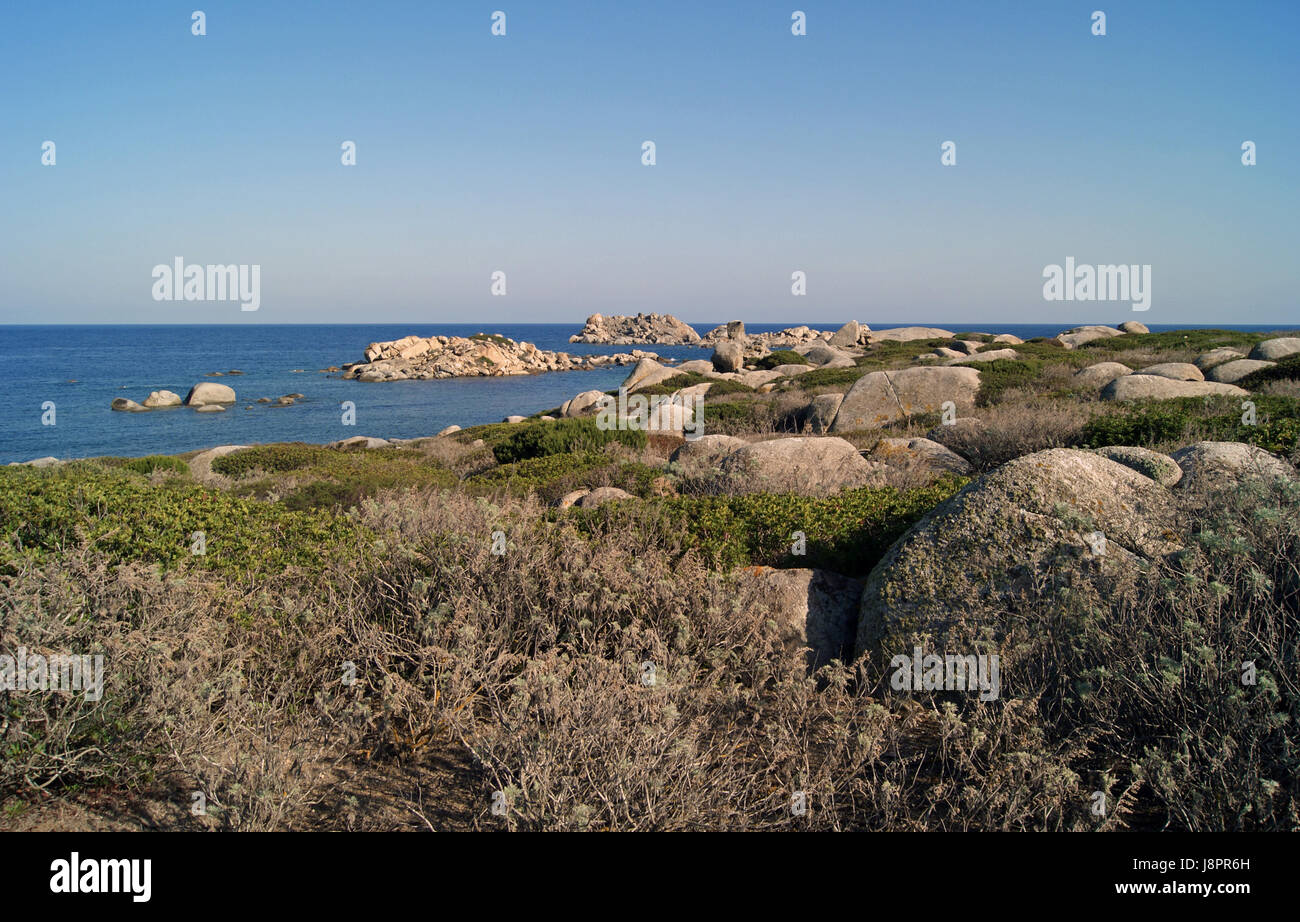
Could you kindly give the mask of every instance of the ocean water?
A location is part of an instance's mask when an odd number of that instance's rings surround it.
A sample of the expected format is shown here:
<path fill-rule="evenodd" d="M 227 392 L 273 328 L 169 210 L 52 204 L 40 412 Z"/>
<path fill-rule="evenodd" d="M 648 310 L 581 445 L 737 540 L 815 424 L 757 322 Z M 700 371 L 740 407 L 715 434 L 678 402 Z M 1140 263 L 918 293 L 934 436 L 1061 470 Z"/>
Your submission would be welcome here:
<path fill-rule="evenodd" d="M 104 455 L 134 456 L 188 451 L 220 445 L 294 441 L 321 443 L 357 435 L 404 438 L 432 435 L 452 423 L 464 426 L 499 421 L 511 414 L 527 415 L 555 407 L 582 390 L 614 390 L 630 371 L 626 367 L 514 377 L 453 379 L 363 384 L 320 373 L 319 369 L 361 360 L 367 344 L 411 335 L 469 335 L 476 332 L 497 333 L 547 350 L 610 354 L 639 348 L 679 360 L 708 357 L 710 350 L 683 346 L 599 346 L 567 343 L 582 324 L 406 324 L 213 326 L 169 325 L 0 325 L 0 363 L 10 371 L 4 398 L 0 403 L 0 464 L 48 456 L 66 459 Z M 142 402 L 151 390 L 166 389 L 184 396 L 195 383 L 212 380 L 234 387 L 239 401 L 224 413 L 200 414 L 184 408 L 135 413 L 112 412 L 109 404 L 118 396 Z M 876 329 L 907 325 L 931 325 L 957 331 L 1009 332 L 1024 338 L 1054 335 L 1071 325 L 871 323 Z M 746 324 L 751 332 L 773 331 L 806 322 L 815 328 L 836 328 L 836 322 L 795 321 L 776 324 Z M 299 392 L 306 396 L 295 405 L 276 409 L 254 401 Z M 356 403 L 356 426 L 342 425 L 342 401 Z M 54 403 L 54 425 L 42 424 L 47 402 Z M 243 370 L 244 375 L 207 378 L 205 372 Z M 691 323 L 702 334 L 718 323 Z"/>

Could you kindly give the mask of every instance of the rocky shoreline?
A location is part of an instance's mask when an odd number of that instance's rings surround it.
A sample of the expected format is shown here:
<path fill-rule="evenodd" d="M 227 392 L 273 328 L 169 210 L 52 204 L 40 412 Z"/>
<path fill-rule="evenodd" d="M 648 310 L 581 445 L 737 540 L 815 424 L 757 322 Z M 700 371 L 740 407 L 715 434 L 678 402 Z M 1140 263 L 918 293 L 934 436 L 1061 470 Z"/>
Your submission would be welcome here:
<path fill-rule="evenodd" d="M 342 365 L 343 377 L 369 383 L 406 380 L 430 380 L 457 377 L 489 377 L 527 375 L 555 371 L 587 370 L 614 365 L 629 364 L 656 355 L 639 350 L 611 355 L 578 355 L 540 350 L 532 343 L 515 341 L 500 335 L 480 333 L 469 337 L 434 336 L 423 338 L 412 335 L 393 341 L 371 343 L 365 350 L 364 361 Z"/>

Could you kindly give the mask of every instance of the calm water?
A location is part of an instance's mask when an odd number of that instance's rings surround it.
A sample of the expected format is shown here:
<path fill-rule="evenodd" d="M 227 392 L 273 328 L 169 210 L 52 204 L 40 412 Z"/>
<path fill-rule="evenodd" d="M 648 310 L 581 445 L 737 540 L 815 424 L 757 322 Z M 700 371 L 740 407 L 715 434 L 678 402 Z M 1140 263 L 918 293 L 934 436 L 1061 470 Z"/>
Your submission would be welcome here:
<path fill-rule="evenodd" d="M 465 426 L 496 421 L 515 413 L 526 415 L 555 407 L 581 390 L 613 390 L 629 372 L 627 367 L 504 378 L 478 378 L 365 384 L 319 373 L 318 369 L 361 360 L 366 344 L 410 335 L 462 335 L 485 331 L 536 344 L 540 349 L 609 354 L 640 348 L 682 360 L 709 356 L 708 349 L 669 346 L 588 346 L 566 342 L 582 325 L 578 324 L 185 326 L 0 326 L 0 363 L 9 370 L 5 399 L 0 402 L 0 464 L 48 456 L 63 458 L 181 452 L 218 445 L 284 441 L 327 442 L 356 435 L 407 438 L 431 435 L 453 423 Z M 111 400 L 122 395 L 141 403 L 151 390 L 168 389 L 184 397 L 191 385 L 209 379 L 234 387 L 239 402 L 223 414 L 198 414 L 185 408 L 137 413 L 111 412 Z M 1013 333 L 1024 338 L 1055 335 L 1070 325 L 939 325 L 947 329 Z M 254 401 L 296 392 L 306 396 L 294 406 L 273 409 Z M 340 404 L 347 399 L 356 403 L 356 426 L 342 426 Z M 55 402 L 56 425 L 42 425 L 42 403 Z M 746 325 L 751 332 L 775 331 L 795 323 Z M 243 375 L 206 379 L 205 372 L 243 370 Z M 717 323 L 691 324 L 703 334 Z M 875 329 L 912 324 L 878 322 Z M 838 324 L 807 322 L 816 328 L 834 328 Z"/>

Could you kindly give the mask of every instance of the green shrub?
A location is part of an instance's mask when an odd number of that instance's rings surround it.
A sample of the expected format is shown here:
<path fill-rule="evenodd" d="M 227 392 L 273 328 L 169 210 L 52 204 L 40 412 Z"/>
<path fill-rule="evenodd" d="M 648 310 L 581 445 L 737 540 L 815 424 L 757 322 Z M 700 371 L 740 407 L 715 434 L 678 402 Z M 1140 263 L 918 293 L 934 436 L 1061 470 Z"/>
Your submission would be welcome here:
<path fill-rule="evenodd" d="M 855 382 L 873 369 L 859 365 L 854 367 L 840 368 L 823 368 L 808 372 L 792 379 L 794 386 L 806 390 L 823 387 L 842 387 L 847 389 Z"/>
<path fill-rule="evenodd" d="M 971 367 L 980 371 L 980 381 L 976 402 L 977 406 L 989 406 L 1000 402 L 1002 394 L 1007 389 L 1031 387 L 1040 377 L 1043 362 L 1036 359 L 1024 359 L 1014 360 L 1000 359 L 992 361 L 967 363 L 959 363 L 963 367 Z"/>
<path fill-rule="evenodd" d="M 755 362 L 756 368 L 766 370 L 774 369 L 778 366 L 790 364 L 807 365 L 812 364 L 806 357 L 792 350 L 776 350 L 764 356 Z"/>
<path fill-rule="evenodd" d="M 660 544 L 699 553 L 710 567 L 727 569 L 752 565 L 823 568 L 849 575 L 866 575 L 899 536 L 934 506 L 954 494 L 968 480 L 950 476 L 923 488 L 901 491 L 894 488 L 863 488 L 847 490 L 833 497 L 811 497 L 794 494 L 751 494 L 738 496 L 678 497 L 651 502 L 639 508 L 576 510 L 572 513 L 579 529 L 589 534 L 627 526 L 622 517 L 633 516 L 647 533 L 660 532 Z M 791 554 L 794 531 L 806 534 L 806 555 Z"/>
<path fill-rule="evenodd" d="M 147 475 L 159 470 L 185 474 L 189 473 L 188 464 L 180 458 L 164 455 L 152 455 L 139 458 L 123 459 L 121 463 L 112 465 L 138 473 Z M 110 459 L 101 459 L 106 462 Z"/>
<path fill-rule="evenodd" d="M 654 385 L 638 390 L 637 393 L 649 396 L 660 395 L 668 395 L 684 388 L 702 384 L 710 384 L 708 394 L 712 396 L 737 393 L 752 393 L 753 389 L 737 381 L 713 379 L 698 373 L 686 372 L 674 376 Z M 617 396 L 616 390 L 611 396 Z"/>
<path fill-rule="evenodd" d="M 236 479 L 258 470 L 267 473 L 281 473 L 329 463 L 333 455 L 341 450 L 324 446 L 295 442 L 250 447 L 214 459 L 210 468 L 215 472 Z"/>
<path fill-rule="evenodd" d="M 1186 444 L 1199 439 L 1245 442 L 1285 456 L 1295 450 L 1300 436 L 1300 398 L 1263 395 L 1250 397 L 1256 408 L 1256 424 L 1248 425 L 1243 422 L 1242 401 L 1232 398 L 1177 398 L 1168 400 L 1140 401 L 1124 405 L 1113 412 L 1095 417 L 1084 425 L 1082 439 L 1087 448 L 1120 445 L 1152 447 Z"/>
<path fill-rule="evenodd" d="M 0 572 L 8 571 L 21 559 L 61 554 L 66 547 L 84 545 L 106 553 L 115 562 L 140 561 L 171 568 L 191 566 L 228 572 L 274 575 L 291 566 L 319 568 L 337 554 L 356 554 L 357 530 L 344 519 L 328 514 L 296 512 L 277 504 L 237 497 L 174 477 L 152 486 L 145 478 L 124 470 L 110 470 L 86 462 L 43 471 L 26 468 L 0 468 Z M 202 531 L 205 535 L 206 555 L 191 554 L 192 534 Z"/>
<path fill-rule="evenodd" d="M 643 450 L 647 441 L 646 433 L 638 429 L 600 429 L 595 418 L 586 417 L 545 422 L 527 422 L 515 424 L 517 430 L 492 448 L 498 463 L 505 464 L 534 458 L 594 450 L 611 443 L 623 444 L 635 450 Z"/>
<path fill-rule="evenodd" d="M 1218 329 L 1192 329 L 1143 334 L 1127 334 L 1090 341 L 1077 348 L 1084 350 L 1117 352 L 1141 349 L 1147 351 L 1187 349 L 1202 352 L 1221 347 L 1250 347 L 1264 338 L 1264 334 Z"/>

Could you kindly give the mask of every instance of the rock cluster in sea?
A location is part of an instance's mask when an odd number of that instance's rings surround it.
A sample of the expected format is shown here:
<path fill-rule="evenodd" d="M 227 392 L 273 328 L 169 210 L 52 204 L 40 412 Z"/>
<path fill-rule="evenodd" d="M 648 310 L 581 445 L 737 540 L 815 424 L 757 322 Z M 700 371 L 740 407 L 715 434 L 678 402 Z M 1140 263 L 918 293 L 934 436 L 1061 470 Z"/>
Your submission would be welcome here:
<path fill-rule="evenodd" d="M 581 332 L 570 337 L 570 343 L 607 344 L 657 344 L 692 345 L 700 343 L 700 337 L 694 329 L 671 315 L 654 313 L 638 313 L 635 317 L 618 315 L 606 317 L 600 314 L 594 314 L 588 317 Z"/>
<path fill-rule="evenodd" d="M 369 382 L 404 380 L 424 380 L 459 377 L 527 375 L 551 371 L 586 370 L 603 366 L 629 364 L 654 355 L 640 350 L 612 355 L 578 355 L 540 350 L 532 343 L 515 341 L 499 335 L 476 334 L 470 337 L 433 336 L 425 338 L 412 335 L 395 341 L 371 343 L 366 349 L 363 362 L 343 365 L 343 378 Z"/>

